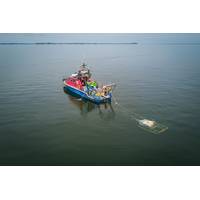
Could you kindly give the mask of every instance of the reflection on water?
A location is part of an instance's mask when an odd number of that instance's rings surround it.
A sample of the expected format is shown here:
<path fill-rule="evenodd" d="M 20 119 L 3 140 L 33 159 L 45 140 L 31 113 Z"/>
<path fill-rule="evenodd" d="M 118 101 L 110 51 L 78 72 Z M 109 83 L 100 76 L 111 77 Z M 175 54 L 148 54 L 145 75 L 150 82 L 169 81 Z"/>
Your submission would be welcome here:
<path fill-rule="evenodd" d="M 98 105 L 95 104 L 89 101 L 85 100 L 82 99 L 77 97 L 77 96 L 72 93 L 68 92 L 64 90 L 64 93 L 66 93 L 68 97 L 68 98 L 72 104 L 80 110 L 80 114 L 83 116 L 85 116 L 92 111 L 97 110 L 100 118 L 104 120 L 110 120 L 114 118 L 115 116 L 115 112 L 111 103 L 106 103 Z"/>
<path fill-rule="evenodd" d="M 115 112 L 113 108 L 111 103 L 104 103 L 106 104 L 102 104 L 98 106 L 99 116 L 102 118 L 100 119 L 106 120 L 110 120 L 114 118 L 115 116 Z"/>

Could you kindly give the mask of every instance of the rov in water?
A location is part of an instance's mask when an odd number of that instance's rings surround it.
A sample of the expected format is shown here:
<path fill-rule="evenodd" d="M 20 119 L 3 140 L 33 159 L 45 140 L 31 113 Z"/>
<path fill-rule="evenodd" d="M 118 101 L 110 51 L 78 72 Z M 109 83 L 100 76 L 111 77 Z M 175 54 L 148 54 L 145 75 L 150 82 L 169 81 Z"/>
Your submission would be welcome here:
<path fill-rule="evenodd" d="M 115 98 L 114 97 L 115 105 L 119 106 L 121 111 L 125 113 L 125 114 L 130 116 L 131 119 L 136 121 L 137 125 L 144 130 L 155 134 L 159 134 L 167 130 L 169 128 L 163 124 L 161 124 L 161 123 L 151 119 L 147 119 L 147 118 L 135 112 L 132 112 L 128 109 L 117 102 Z"/>

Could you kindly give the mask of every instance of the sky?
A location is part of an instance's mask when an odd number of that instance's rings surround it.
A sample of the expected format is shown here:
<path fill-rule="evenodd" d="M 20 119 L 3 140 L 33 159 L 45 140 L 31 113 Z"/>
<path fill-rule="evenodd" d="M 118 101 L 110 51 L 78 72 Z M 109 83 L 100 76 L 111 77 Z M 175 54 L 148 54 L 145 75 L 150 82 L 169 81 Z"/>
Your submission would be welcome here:
<path fill-rule="evenodd" d="M 96 33 L 98 34 L 90 33 L 76 33 L 72 34 L 72 33 L 67 34 L 51 33 L 25 33 L 27 34 L 21 33 L 1 33 L 0 36 L 0 42 L 55 42 L 100 42 L 98 43 L 105 42 L 109 42 L 118 43 L 123 42 L 121 43 L 136 42 L 142 44 L 166 43 L 200 43 L 200 34 L 197 33 L 193 34 L 185 33 L 178 34 L 171 33 L 173 34 L 164 33 L 166 34 L 154 33 L 139 33 L 135 34 L 129 33 L 118 33 L 120 34 L 114 33 Z"/>

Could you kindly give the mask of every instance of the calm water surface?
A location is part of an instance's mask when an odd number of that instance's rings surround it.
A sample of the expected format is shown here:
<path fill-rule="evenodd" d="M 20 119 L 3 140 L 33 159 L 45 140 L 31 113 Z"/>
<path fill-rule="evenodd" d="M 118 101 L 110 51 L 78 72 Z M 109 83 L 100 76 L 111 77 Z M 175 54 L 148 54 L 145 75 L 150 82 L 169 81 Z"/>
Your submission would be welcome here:
<path fill-rule="evenodd" d="M 200 165 L 200 122 L 199 118 L 200 110 L 199 100 L 200 96 L 200 45 L 142 45 L 137 45 L 0 45 L 0 165 Z M 80 101 L 64 93 L 63 88 L 62 78 L 76 71 L 83 61 L 90 65 L 94 77 L 102 83 L 117 82 L 115 96 L 118 102 L 130 112 L 126 112 L 115 104 L 98 107 L 90 103 Z M 167 131 L 158 135 L 147 132 L 137 126 L 136 122 L 130 118 L 131 111 L 140 114 L 148 118 L 157 120 L 169 127 Z"/>

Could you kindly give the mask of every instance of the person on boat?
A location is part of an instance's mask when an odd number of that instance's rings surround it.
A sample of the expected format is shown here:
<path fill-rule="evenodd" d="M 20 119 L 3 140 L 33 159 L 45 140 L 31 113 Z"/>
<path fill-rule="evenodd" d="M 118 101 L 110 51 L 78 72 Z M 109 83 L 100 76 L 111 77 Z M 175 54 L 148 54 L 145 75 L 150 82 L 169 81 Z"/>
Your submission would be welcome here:
<path fill-rule="evenodd" d="M 88 86 L 89 86 L 96 89 L 97 87 L 98 86 L 96 81 L 89 79 L 87 82 Z"/>
<path fill-rule="evenodd" d="M 97 88 L 96 91 L 96 96 L 100 97 L 102 92 L 102 89 L 101 88 Z"/>
<path fill-rule="evenodd" d="M 87 85 L 86 84 L 84 79 L 80 79 L 82 87 L 83 86 Z"/>

